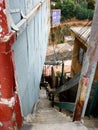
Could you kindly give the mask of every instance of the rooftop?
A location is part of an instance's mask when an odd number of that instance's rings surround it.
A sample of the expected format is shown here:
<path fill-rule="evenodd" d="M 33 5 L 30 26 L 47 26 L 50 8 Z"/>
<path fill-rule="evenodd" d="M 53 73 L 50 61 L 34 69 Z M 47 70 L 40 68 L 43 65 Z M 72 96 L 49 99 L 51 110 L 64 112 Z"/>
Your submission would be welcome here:
<path fill-rule="evenodd" d="M 75 37 L 78 37 L 81 41 L 82 39 L 84 43 L 85 42 L 87 44 L 88 44 L 91 30 L 91 26 L 80 26 L 78 27 L 71 27 L 70 29 L 73 34 L 77 36 Z"/>

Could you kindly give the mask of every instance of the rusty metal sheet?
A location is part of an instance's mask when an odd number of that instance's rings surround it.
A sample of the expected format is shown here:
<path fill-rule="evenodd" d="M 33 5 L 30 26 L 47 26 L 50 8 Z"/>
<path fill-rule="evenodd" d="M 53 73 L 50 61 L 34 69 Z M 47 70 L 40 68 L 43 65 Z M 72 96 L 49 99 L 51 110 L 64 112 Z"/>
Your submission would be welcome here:
<path fill-rule="evenodd" d="M 89 81 L 89 78 L 83 77 L 82 77 L 80 81 L 80 86 L 79 87 L 80 89 L 81 87 L 80 92 L 78 90 L 79 94 L 78 97 L 75 110 L 74 115 L 73 121 L 80 121 L 82 111 L 84 103 L 86 97 L 86 93 Z"/>
<path fill-rule="evenodd" d="M 87 101 L 89 97 L 89 95 L 92 85 L 95 73 L 98 60 L 98 4 L 96 4 L 96 6 L 93 20 L 91 32 L 91 36 L 90 36 L 88 48 L 86 54 L 85 60 L 84 60 L 81 74 L 81 78 L 79 84 L 78 94 L 77 95 L 76 106 L 73 120 L 76 121 L 80 121 L 82 116 L 82 112 L 85 113 L 85 110 L 87 109 L 85 109 L 87 105 Z M 84 102 L 86 102 L 85 105 L 86 106 L 84 106 Z M 84 109 L 82 108 L 84 107 Z"/>

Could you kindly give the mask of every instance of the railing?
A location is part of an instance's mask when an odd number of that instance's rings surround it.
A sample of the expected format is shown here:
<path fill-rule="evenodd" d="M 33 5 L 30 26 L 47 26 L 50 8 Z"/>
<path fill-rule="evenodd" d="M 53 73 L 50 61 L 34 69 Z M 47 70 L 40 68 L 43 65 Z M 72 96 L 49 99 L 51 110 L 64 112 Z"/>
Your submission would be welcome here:
<path fill-rule="evenodd" d="M 53 105 L 59 107 L 61 110 L 62 108 L 68 110 L 72 112 L 74 112 L 75 104 L 76 103 L 64 102 L 53 102 Z"/>
<path fill-rule="evenodd" d="M 75 107 L 75 103 L 67 102 L 59 102 L 61 101 L 58 102 L 54 101 L 54 97 L 55 95 L 70 89 L 72 88 L 79 83 L 80 75 L 81 74 L 77 74 L 77 75 L 73 77 L 73 78 L 68 81 L 63 85 L 57 89 L 55 89 L 57 90 L 53 92 L 49 92 L 51 93 L 50 96 L 51 96 L 50 99 L 52 102 L 52 106 L 56 106 L 60 108 L 61 110 L 62 108 L 73 112 L 74 112 Z M 53 97 L 52 98 L 52 96 L 53 96 Z"/>
<path fill-rule="evenodd" d="M 55 91 L 56 93 L 60 93 L 65 91 L 73 87 L 78 84 L 80 78 L 80 74 L 78 74 L 71 79 L 65 83 L 65 84 L 60 87 Z"/>

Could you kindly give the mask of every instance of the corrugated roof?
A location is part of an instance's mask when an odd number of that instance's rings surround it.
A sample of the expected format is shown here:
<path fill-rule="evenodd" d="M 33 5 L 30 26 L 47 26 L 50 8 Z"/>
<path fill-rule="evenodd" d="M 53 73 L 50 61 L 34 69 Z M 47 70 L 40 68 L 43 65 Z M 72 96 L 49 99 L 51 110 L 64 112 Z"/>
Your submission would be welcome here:
<path fill-rule="evenodd" d="M 70 30 L 81 39 L 83 40 L 88 44 L 89 39 L 91 30 L 91 26 L 84 26 L 86 27 L 82 26 L 80 27 L 71 27 Z"/>

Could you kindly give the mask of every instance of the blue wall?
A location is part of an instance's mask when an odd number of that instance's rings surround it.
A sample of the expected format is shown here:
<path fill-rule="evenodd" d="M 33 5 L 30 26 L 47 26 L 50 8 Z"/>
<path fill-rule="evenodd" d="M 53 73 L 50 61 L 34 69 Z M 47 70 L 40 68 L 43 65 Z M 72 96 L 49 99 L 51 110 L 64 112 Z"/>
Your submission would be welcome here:
<path fill-rule="evenodd" d="M 18 36 L 16 41 L 12 48 L 13 48 L 14 52 L 14 58 L 16 69 L 16 70 L 17 90 L 20 98 L 22 111 L 24 116 L 32 112 L 34 104 L 35 104 L 39 97 L 39 85 L 43 67 L 45 59 L 46 49 L 48 44 L 48 40 L 50 25 L 50 2 L 49 0 L 45 0 L 41 7 L 29 20 L 26 24 L 27 26 L 22 33 Z M 13 0 L 9 0 L 9 4 L 11 16 L 15 24 L 19 24 L 17 23 L 21 20 L 21 16 L 20 12 L 22 11 L 26 16 L 30 11 L 31 9 L 35 7 L 39 4 L 40 0 Z M 16 13 L 15 11 L 16 9 Z"/>

